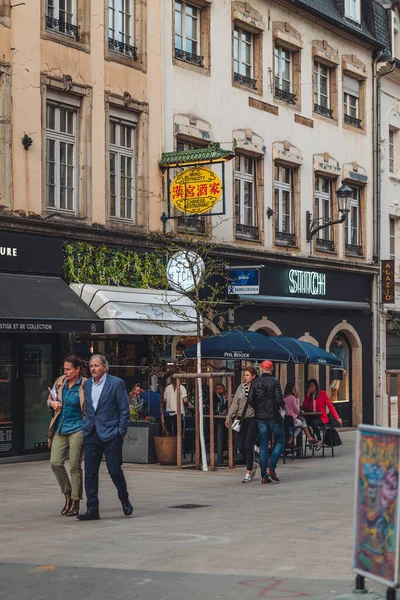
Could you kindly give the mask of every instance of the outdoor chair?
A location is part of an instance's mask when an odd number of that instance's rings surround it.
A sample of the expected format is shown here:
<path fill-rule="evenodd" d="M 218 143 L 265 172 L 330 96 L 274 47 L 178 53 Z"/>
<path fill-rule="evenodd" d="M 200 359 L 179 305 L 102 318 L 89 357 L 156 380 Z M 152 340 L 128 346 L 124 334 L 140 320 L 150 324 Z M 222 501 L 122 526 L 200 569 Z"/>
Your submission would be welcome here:
<path fill-rule="evenodd" d="M 325 435 L 326 431 L 330 429 L 330 430 L 335 429 L 334 424 L 330 421 L 326 424 L 319 425 L 320 433 L 321 433 L 322 445 L 321 451 L 317 451 L 321 453 L 323 459 L 325 456 L 325 448 L 331 448 L 331 456 L 334 457 L 333 434 L 330 435 L 331 440 L 329 445 L 325 445 Z M 307 455 L 307 446 L 310 451 L 313 457 L 316 451 L 314 445 L 310 448 L 308 445 L 308 441 L 305 437 L 304 451 L 303 456 L 306 457 Z"/>

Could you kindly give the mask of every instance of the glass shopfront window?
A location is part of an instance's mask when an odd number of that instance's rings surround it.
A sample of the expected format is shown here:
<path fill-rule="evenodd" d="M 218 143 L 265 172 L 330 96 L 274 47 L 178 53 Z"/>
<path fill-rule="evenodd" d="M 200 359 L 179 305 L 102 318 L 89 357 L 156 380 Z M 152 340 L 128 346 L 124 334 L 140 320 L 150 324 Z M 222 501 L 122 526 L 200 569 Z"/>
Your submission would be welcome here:
<path fill-rule="evenodd" d="M 23 375 L 24 397 L 25 416 L 24 439 L 24 446 L 25 450 L 40 450 L 46 445 L 50 418 L 49 410 L 47 406 L 48 392 L 47 388 L 52 386 L 54 381 L 52 363 L 52 344 L 33 344 L 23 344 Z"/>

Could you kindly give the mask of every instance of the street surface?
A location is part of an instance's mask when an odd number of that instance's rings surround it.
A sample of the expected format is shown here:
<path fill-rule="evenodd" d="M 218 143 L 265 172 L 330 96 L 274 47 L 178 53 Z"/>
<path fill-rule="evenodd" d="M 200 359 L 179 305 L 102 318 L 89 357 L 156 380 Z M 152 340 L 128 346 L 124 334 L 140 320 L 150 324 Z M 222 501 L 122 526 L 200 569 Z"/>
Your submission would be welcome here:
<path fill-rule="evenodd" d="M 133 518 L 124 517 L 112 483 L 103 465 L 100 486 L 100 521 L 83 523 L 60 515 L 63 500 L 48 462 L 24 463 L 0 466 L 0 597 L 9 600 L 99 600 L 118 599 L 177 600 L 231 598 L 282 600 L 293 598 L 326 599 L 352 590 L 353 578 L 351 567 L 355 432 L 342 432 L 343 445 L 336 449 L 336 458 L 318 456 L 277 465 L 281 484 L 260 485 L 260 475 L 250 484 L 242 484 L 243 467 L 230 471 L 208 473 L 131 465 L 124 466 L 128 485 L 135 508 Z M 196 508 L 176 508 L 184 504 L 201 505 Z M 378 586 L 369 584 L 367 588 L 381 591 Z"/>

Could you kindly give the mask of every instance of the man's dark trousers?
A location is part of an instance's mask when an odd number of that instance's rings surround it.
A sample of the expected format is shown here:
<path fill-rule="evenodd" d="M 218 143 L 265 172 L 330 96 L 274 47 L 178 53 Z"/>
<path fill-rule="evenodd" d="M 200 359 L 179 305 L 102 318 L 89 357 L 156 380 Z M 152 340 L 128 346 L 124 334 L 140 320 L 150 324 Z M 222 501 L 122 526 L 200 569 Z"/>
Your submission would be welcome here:
<path fill-rule="evenodd" d="M 98 494 L 99 476 L 99 470 L 102 458 L 104 454 L 108 471 L 113 482 L 117 489 L 119 498 L 121 502 L 126 502 L 129 498 L 125 477 L 122 468 L 122 451 L 123 437 L 119 434 L 107 442 L 103 442 L 97 434 L 95 428 L 91 433 L 85 437 L 85 488 L 87 499 L 87 509 L 91 511 L 98 512 L 99 508 Z"/>

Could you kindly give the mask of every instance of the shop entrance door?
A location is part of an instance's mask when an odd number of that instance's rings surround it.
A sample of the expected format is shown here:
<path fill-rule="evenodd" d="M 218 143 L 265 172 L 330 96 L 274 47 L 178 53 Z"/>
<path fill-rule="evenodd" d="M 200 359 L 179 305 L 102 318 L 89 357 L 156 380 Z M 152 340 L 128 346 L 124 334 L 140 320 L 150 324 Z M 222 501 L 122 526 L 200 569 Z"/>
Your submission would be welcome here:
<path fill-rule="evenodd" d="M 16 342 L 8 341 L 0 341 L 0 457 L 21 453 L 22 447 L 20 421 L 19 423 L 21 411 L 18 406 L 18 380 Z"/>

